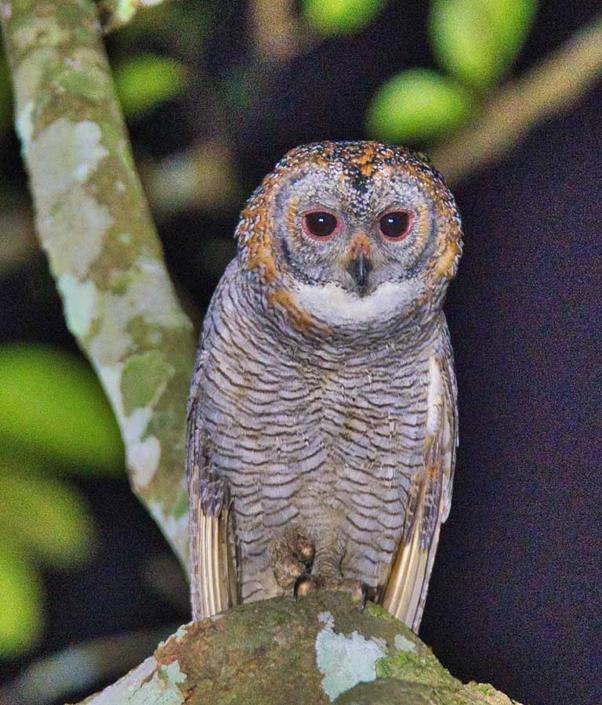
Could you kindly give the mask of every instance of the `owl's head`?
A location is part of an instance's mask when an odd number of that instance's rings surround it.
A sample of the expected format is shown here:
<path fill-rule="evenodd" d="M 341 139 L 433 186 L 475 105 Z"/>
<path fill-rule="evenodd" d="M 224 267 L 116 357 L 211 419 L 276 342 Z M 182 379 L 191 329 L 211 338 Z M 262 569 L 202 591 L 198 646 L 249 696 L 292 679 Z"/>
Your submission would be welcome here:
<path fill-rule="evenodd" d="M 453 198 L 439 174 L 424 156 L 404 149 L 372 142 L 326 142 L 299 147 L 285 156 L 250 199 L 238 229 L 239 255 L 247 269 L 253 271 L 269 289 L 274 300 L 328 325 L 368 321 L 374 318 L 408 314 L 421 302 L 442 302 L 447 284 L 455 273 L 462 248 L 460 219 Z"/>

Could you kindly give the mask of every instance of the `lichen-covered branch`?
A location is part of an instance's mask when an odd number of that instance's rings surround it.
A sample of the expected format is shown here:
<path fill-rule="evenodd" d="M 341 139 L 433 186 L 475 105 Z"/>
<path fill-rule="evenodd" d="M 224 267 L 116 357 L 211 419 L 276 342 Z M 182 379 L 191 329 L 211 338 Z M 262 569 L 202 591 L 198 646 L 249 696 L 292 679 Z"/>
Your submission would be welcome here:
<path fill-rule="evenodd" d="M 430 155 L 438 169 L 445 174 L 447 182 L 452 185 L 499 159 L 513 148 L 536 125 L 545 119 L 569 110 L 574 105 L 602 74 L 602 15 L 590 24 L 581 29 L 562 47 L 542 61 L 520 78 L 501 87 L 485 106 L 483 112 L 473 123 L 453 137 L 449 142 L 432 151 Z"/>
<path fill-rule="evenodd" d="M 126 447 L 127 465 L 133 487 L 150 510 L 181 559 L 187 554 L 187 503 L 183 468 L 185 405 L 195 347 L 191 324 L 180 307 L 164 264 L 163 253 L 138 180 L 100 35 L 100 26 L 92 0 L 0 0 L 4 45 L 9 59 L 16 101 L 16 121 L 33 194 L 37 230 L 63 301 L 67 325 L 97 371 L 116 414 Z"/>
<path fill-rule="evenodd" d="M 380 608 L 370 605 L 363 614 L 346 594 L 318 592 L 296 603 L 289 597 L 244 605 L 202 622 L 183 627 L 156 650 L 155 654 L 115 684 L 85 701 L 86 705 L 162 705 L 215 705 L 233 702 L 278 705 L 315 705 L 335 702 L 339 705 L 403 703 L 409 705 L 512 705 L 509 698 L 488 685 L 472 683 L 465 685 L 451 676 L 413 632 Z"/>

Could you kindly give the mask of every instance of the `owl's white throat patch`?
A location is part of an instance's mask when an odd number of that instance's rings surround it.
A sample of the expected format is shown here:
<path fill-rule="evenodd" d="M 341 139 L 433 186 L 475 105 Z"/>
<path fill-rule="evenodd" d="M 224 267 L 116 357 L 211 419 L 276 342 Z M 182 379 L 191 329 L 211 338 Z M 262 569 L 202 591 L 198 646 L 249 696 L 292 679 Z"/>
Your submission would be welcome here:
<path fill-rule="evenodd" d="M 365 323 L 389 319 L 393 316 L 412 309 L 413 303 L 420 294 L 420 286 L 415 280 L 403 282 L 385 282 L 368 295 L 362 297 L 346 290 L 334 283 L 323 285 L 315 285 L 299 284 L 295 293 L 298 306 L 314 317 L 332 325 L 340 325 L 356 323 Z"/>

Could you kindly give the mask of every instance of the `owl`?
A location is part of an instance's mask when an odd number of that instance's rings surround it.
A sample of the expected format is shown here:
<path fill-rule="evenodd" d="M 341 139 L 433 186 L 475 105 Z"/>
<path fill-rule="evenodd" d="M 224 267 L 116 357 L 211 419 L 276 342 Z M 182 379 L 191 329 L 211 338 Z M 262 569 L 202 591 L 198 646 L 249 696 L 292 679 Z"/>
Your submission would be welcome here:
<path fill-rule="evenodd" d="M 456 386 L 449 335 L 442 306 L 449 281 L 455 274 L 462 247 L 461 223 L 455 203 L 442 178 L 423 154 L 374 142 L 326 142 L 301 146 L 288 153 L 249 198 L 236 231 L 237 253 L 218 284 L 204 321 L 188 406 L 187 463 L 190 504 L 191 589 L 194 619 L 204 618 L 234 605 L 286 594 L 299 595 L 320 587 L 348 590 L 364 602 L 369 596 L 417 632 L 420 623 L 441 526 L 449 514 L 457 439 Z"/>

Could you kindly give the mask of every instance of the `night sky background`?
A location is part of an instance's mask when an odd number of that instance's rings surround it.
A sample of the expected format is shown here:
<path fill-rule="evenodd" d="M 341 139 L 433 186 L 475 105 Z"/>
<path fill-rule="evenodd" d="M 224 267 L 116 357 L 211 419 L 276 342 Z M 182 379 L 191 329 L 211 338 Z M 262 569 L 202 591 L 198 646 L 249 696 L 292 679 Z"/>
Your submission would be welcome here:
<path fill-rule="evenodd" d="M 455 353 L 460 399 L 460 443 L 451 516 L 443 530 L 420 635 L 454 676 L 489 683 L 528 705 L 593 705 L 602 703 L 602 571 L 601 413 L 602 171 L 602 82 L 598 82 L 573 109 L 538 126 L 501 162 L 470 177 L 454 189 L 464 223 L 465 249 L 457 280 L 451 286 L 446 307 Z M 377 86 L 399 69 L 434 64 L 426 37 L 426 2 L 390 2 L 377 21 L 356 37 L 329 40 L 271 76 L 270 89 L 237 118 L 231 137 L 240 176 L 242 199 L 226 213 L 196 211 L 158 220 L 170 270 L 189 306 L 201 317 L 218 277 L 208 244 L 221 240 L 227 253 L 243 200 L 286 150 L 300 143 L 328 139 L 363 139 L 365 109 Z M 187 621 L 185 582 L 173 569 L 179 601 L 163 599 L 145 578 L 151 560 L 168 559 L 168 549 L 152 521 L 122 481 L 80 481 L 91 503 L 101 536 L 93 559 L 78 575 L 45 574 L 50 625 L 46 642 L 23 662 L 4 664 L 0 675 L 14 676 L 22 665 L 74 642 L 144 627 L 166 627 Z M 0 331 L 4 341 L 41 341 L 75 349 L 42 259 L 0 280 Z M 192 94 L 131 126 L 136 154 L 159 157 L 186 146 L 207 123 L 205 112 Z M 533 29 L 513 73 L 517 75 L 556 48 L 601 11 L 599 1 L 543 2 Z M 244 3 L 228 3 L 230 10 L 207 47 L 208 68 L 217 79 L 235 67 L 246 47 Z M 19 170 L 17 138 L 13 143 L 10 169 Z"/>

